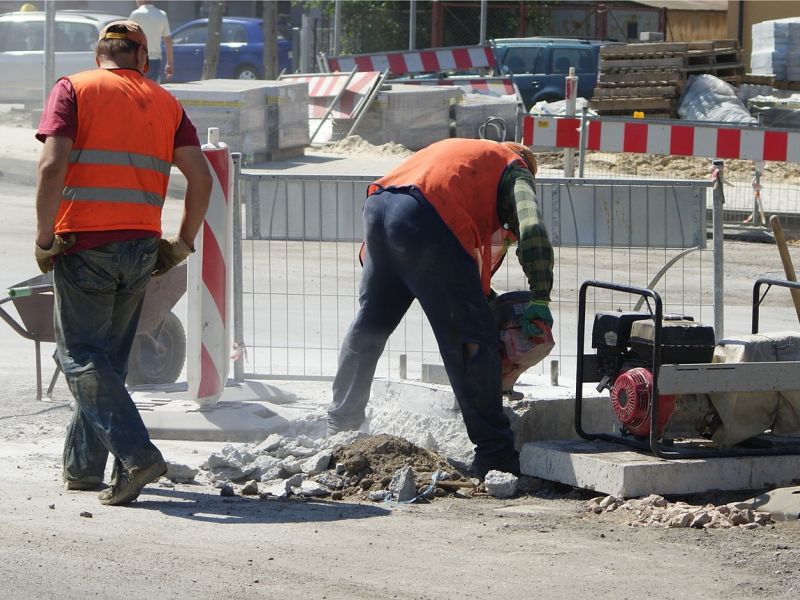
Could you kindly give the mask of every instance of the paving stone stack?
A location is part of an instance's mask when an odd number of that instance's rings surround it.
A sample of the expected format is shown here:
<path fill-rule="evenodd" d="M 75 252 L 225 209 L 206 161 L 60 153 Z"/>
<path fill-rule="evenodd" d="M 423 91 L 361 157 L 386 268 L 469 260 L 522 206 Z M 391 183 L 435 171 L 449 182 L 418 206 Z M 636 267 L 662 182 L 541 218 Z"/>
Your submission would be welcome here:
<path fill-rule="evenodd" d="M 390 84 L 383 87 L 359 122 L 354 134 L 358 135 L 372 144 L 379 145 L 391 142 L 400 144 L 411 150 L 418 150 L 427 146 L 434 142 L 450 137 L 450 106 L 463 100 L 464 91 L 454 86 L 427 86 L 396 84 Z M 333 119 L 332 141 L 338 141 L 347 136 L 356 122 L 352 119 Z"/>
<path fill-rule="evenodd" d="M 711 74 L 734 85 L 738 84 L 743 74 L 743 68 L 738 40 L 719 40 L 715 41 L 636 43 L 605 46 L 600 49 L 600 66 L 597 84 L 589 107 L 601 115 L 630 115 L 635 111 L 643 111 L 647 117 L 675 117 L 678 99 L 689 76 L 699 74 Z"/>
<path fill-rule="evenodd" d="M 228 144 L 232 152 L 242 152 L 244 164 L 250 164 L 302 155 L 309 142 L 308 125 L 308 87 L 305 82 L 218 79 L 164 85 L 179 100 L 198 130 L 201 142 L 205 141 L 207 128 L 219 127 L 221 140 Z"/>

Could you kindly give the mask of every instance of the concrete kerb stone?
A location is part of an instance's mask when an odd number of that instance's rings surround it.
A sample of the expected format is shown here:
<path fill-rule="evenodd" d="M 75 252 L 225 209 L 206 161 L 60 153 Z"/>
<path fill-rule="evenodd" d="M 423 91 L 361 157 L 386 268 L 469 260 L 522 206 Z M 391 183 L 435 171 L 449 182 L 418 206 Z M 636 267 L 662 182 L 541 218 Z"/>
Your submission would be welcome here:
<path fill-rule="evenodd" d="M 640 453 L 623 446 L 602 442 L 576 441 L 530 441 L 523 445 L 520 455 L 521 472 L 527 475 L 592 490 L 619 497 L 632 498 L 653 494 L 666 495 L 679 495 L 719 491 L 753 490 L 793 484 L 800 470 L 800 455 L 720 457 L 709 459 L 685 459 L 663 460 L 646 453 Z"/>

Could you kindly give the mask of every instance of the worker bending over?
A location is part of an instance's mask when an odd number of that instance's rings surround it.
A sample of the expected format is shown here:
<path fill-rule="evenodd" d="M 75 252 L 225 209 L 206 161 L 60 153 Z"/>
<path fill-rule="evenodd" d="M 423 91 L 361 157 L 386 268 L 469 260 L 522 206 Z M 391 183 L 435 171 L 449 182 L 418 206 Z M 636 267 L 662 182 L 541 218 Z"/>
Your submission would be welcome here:
<path fill-rule="evenodd" d="M 536 322 L 554 323 L 548 306 L 553 278 L 553 251 L 536 202 L 534 186 L 536 163 L 531 151 L 519 144 L 467 139 L 445 139 L 418 152 L 370 186 L 364 209 L 365 252 L 359 298 L 360 308 L 342 344 L 328 417 L 328 434 L 361 427 L 377 362 L 390 336 L 416 297 L 430 322 L 471 441 L 475 444 L 474 472 L 482 478 L 490 470 L 519 473 L 519 460 L 508 418 L 503 413 L 498 333 L 488 301 L 493 266 L 498 265 L 508 246 L 501 240 L 514 236 L 518 241 L 517 255 L 529 282 L 532 298 L 523 315 L 523 330 L 530 335 L 542 333 Z"/>

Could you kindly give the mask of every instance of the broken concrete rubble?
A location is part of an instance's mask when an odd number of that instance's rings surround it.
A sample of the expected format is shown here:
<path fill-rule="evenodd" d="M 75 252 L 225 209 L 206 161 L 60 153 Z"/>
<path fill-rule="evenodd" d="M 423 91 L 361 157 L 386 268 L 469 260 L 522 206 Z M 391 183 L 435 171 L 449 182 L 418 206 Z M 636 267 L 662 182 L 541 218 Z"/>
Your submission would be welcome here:
<path fill-rule="evenodd" d="M 412 500 L 417 494 L 417 489 L 416 476 L 414 470 L 411 466 L 406 466 L 397 470 L 394 474 L 389 484 L 388 489 L 396 500 L 400 502 L 406 502 Z"/>
<path fill-rule="evenodd" d="M 492 470 L 487 473 L 484 481 L 484 485 L 487 493 L 492 496 L 498 498 L 510 498 L 516 493 L 518 485 L 518 477 L 510 473 Z"/>
<path fill-rule="evenodd" d="M 175 483 L 188 483 L 193 482 L 199 471 L 184 464 L 168 461 L 167 464 L 167 473 L 163 476 Z"/>
<path fill-rule="evenodd" d="M 701 529 L 738 527 L 746 529 L 752 529 L 768 525 L 773 522 L 770 513 L 754 510 L 750 502 L 734 502 L 717 506 L 710 504 L 699 506 L 681 502 L 670 503 L 662 496 L 653 494 L 644 498 L 627 500 L 616 496 L 595 497 L 587 502 L 587 511 L 594 514 L 607 513 L 625 513 L 624 517 L 629 519 L 629 525 L 636 527 L 646 526 L 674 528 L 691 527 Z"/>

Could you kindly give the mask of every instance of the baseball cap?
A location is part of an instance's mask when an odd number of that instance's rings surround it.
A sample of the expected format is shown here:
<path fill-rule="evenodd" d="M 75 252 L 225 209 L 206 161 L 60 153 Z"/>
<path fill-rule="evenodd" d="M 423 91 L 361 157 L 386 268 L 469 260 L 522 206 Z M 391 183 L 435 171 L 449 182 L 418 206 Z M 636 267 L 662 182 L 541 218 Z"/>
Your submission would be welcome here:
<path fill-rule="evenodd" d="M 537 163 L 535 157 L 529 148 L 521 144 L 514 142 L 502 142 L 505 146 L 514 152 L 523 159 L 525 165 L 531 172 L 535 176 L 537 172 Z"/>
<path fill-rule="evenodd" d="M 131 20 L 122 20 L 109 23 L 101 30 L 99 37 L 99 41 L 106 39 L 127 39 L 140 45 L 147 49 L 147 41 L 146 36 L 139 24 Z"/>

